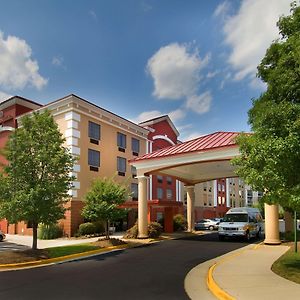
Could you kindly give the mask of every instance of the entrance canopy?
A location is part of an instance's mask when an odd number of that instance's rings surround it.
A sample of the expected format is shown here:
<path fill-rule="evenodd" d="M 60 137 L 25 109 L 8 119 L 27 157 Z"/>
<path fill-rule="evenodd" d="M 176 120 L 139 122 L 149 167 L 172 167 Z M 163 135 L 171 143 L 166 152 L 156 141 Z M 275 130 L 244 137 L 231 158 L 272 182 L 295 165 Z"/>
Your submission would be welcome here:
<path fill-rule="evenodd" d="M 239 155 L 239 149 L 235 139 L 239 133 L 237 132 L 216 132 L 198 138 L 144 155 L 135 159 L 130 162 L 137 170 L 137 176 L 147 176 L 151 174 L 169 175 L 174 177 L 187 185 L 193 185 L 197 183 L 204 182 L 218 178 L 235 177 L 235 167 L 231 165 L 230 160 Z"/>

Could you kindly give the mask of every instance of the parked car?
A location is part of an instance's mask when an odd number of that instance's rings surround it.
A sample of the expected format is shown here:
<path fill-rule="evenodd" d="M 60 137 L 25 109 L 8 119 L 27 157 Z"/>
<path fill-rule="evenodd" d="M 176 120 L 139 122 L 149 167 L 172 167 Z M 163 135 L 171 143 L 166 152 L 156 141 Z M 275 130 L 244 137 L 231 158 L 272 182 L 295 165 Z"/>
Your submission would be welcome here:
<path fill-rule="evenodd" d="M 218 221 L 211 219 L 202 219 L 195 223 L 195 230 L 207 230 L 205 229 L 212 230 L 217 230 L 218 228 L 219 221 Z"/>
<path fill-rule="evenodd" d="M 6 237 L 6 236 L 0 229 L 0 241 L 3 241 Z"/>

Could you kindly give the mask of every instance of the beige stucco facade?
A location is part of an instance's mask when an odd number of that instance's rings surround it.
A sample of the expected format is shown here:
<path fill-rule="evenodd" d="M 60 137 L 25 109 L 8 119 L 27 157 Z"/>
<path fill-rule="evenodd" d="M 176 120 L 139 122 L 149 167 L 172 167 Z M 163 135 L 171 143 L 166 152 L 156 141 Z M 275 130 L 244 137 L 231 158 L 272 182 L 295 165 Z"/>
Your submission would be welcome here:
<path fill-rule="evenodd" d="M 41 111 L 45 109 L 50 110 L 61 132 L 66 139 L 65 145 L 77 160 L 74 166 L 73 171 L 70 175 L 74 176 L 73 187 L 69 192 L 70 196 L 69 210 L 66 214 L 66 219 L 61 222 L 65 232 L 70 236 L 75 233 L 79 225 L 83 220 L 80 214 L 85 195 L 90 187 L 93 180 L 100 177 L 113 177 L 115 181 L 126 184 L 130 191 L 132 183 L 138 184 L 138 179 L 134 178 L 131 167 L 127 162 L 134 157 L 132 149 L 132 138 L 139 140 L 139 155 L 145 154 L 147 147 L 147 130 L 133 123 L 82 99 L 74 95 L 70 95 L 65 98 L 61 99 L 42 108 Z M 88 155 L 89 149 L 100 152 L 100 165 L 97 171 L 91 170 L 88 161 Z M 100 125 L 100 139 L 97 144 L 91 142 L 89 135 L 89 121 Z M 118 157 L 126 159 L 126 171 L 123 175 L 118 175 L 117 162 Z M 117 142 L 117 134 L 122 132 L 126 137 L 126 148 L 120 152 Z"/>

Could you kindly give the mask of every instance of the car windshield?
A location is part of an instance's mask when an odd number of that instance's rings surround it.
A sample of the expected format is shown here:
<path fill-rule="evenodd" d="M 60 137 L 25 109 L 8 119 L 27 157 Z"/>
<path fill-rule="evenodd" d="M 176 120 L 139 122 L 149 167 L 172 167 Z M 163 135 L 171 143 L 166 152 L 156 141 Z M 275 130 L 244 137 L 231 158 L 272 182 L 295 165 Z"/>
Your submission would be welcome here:
<path fill-rule="evenodd" d="M 248 215 L 246 214 L 226 214 L 223 219 L 223 222 L 248 222 Z"/>

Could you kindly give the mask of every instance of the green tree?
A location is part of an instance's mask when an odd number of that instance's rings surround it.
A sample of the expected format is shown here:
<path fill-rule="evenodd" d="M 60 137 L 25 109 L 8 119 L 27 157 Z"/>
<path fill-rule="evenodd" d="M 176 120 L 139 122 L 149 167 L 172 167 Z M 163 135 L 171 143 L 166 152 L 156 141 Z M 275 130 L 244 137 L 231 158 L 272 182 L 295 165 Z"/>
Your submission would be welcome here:
<path fill-rule="evenodd" d="M 68 191 L 71 187 L 73 178 L 69 176 L 74 160 L 63 145 L 64 139 L 59 131 L 58 127 L 53 118 L 48 111 L 41 113 L 36 112 L 29 116 L 24 116 L 21 120 L 22 127 L 16 130 L 10 137 L 5 150 L 6 157 L 9 162 L 0 175 L 0 218 L 6 218 L 11 223 L 15 223 L 19 221 L 24 221 L 32 225 L 33 233 L 33 239 L 32 248 L 37 250 L 37 232 L 38 224 L 41 223 L 48 225 L 56 223 L 60 219 L 64 217 L 65 209 L 64 204 L 69 200 Z"/>
<path fill-rule="evenodd" d="M 110 222 L 112 222 L 125 216 L 126 210 L 119 207 L 122 203 L 123 204 L 129 195 L 127 187 L 123 185 L 116 183 L 113 179 L 105 178 L 100 179 L 96 179 L 92 184 L 90 189 L 87 193 L 85 199 L 85 204 L 82 211 L 82 216 L 87 219 L 93 221 L 106 221 L 106 226 L 105 230 L 106 234 L 106 238 L 109 239 L 109 226 Z"/>
<path fill-rule="evenodd" d="M 263 201 L 270 204 L 278 203 L 285 209 L 299 211 L 300 207 L 300 9 L 294 1 L 291 5 L 291 14 L 280 18 L 277 24 L 280 32 L 280 38 L 272 43 L 258 68 L 258 77 L 267 84 L 267 90 L 257 99 L 253 100 L 253 106 L 249 113 L 249 123 L 253 131 L 253 135 L 243 134 L 238 137 L 237 142 L 240 147 L 241 156 L 232 162 L 238 166 L 237 174 L 255 189 L 264 191 Z"/>

